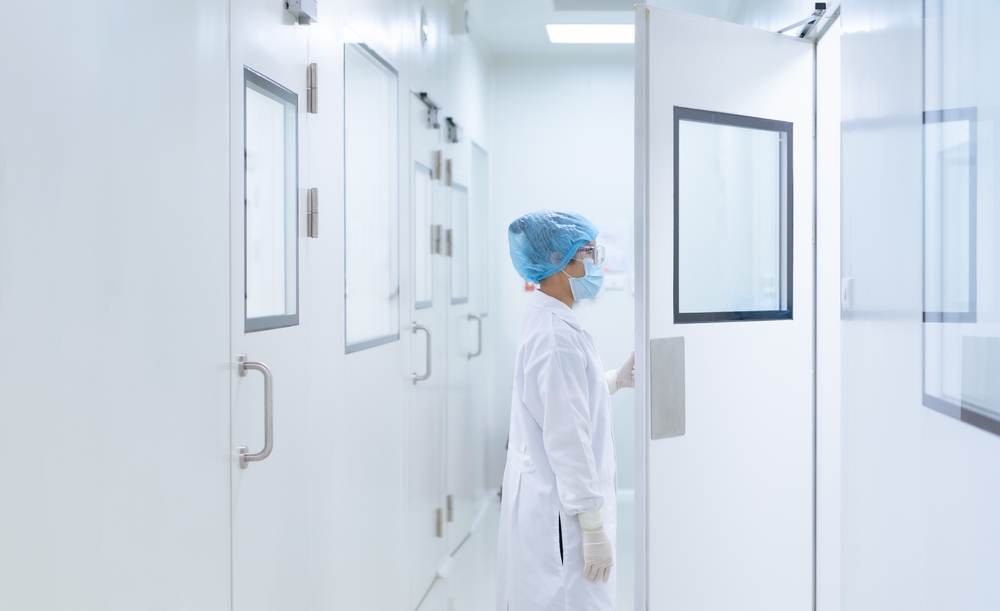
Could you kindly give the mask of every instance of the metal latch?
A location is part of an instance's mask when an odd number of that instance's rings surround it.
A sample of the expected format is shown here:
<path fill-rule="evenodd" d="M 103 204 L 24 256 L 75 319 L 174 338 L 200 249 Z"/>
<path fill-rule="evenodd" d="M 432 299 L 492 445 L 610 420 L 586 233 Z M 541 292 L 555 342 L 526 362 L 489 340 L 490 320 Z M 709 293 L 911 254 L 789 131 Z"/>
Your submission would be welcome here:
<path fill-rule="evenodd" d="M 436 511 L 436 537 L 442 538 L 444 534 L 443 513 L 442 509 L 438 508 Z"/>
<path fill-rule="evenodd" d="M 419 99 L 427 106 L 427 121 L 428 127 L 436 129 L 440 128 L 440 124 L 438 118 L 438 113 L 440 109 L 440 106 L 431 100 L 426 92 L 420 92 L 418 95 Z"/>
<path fill-rule="evenodd" d="M 448 186 L 452 186 L 453 178 L 453 172 L 452 159 L 448 159 L 445 161 L 444 178 L 444 185 Z"/>
<path fill-rule="evenodd" d="M 448 495 L 446 500 L 447 504 L 447 522 L 454 522 L 454 499 L 453 495 Z"/>
<path fill-rule="evenodd" d="M 462 139 L 464 131 L 462 127 L 454 121 L 453 117 L 446 117 L 447 135 L 448 141 L 452 143 L 459 143 Z"/>
<path fill-rule="evenodd" d="M 318 238 L 319 207 L 318 194 L 318 188 L 313 187 L 307 190 L 307 236 L 310 238 Z"/>
<path fill-rule="evenodd" d="M 318 114 L 318 71 L 316 63 L 310 63 L 307 69 L 307 112 L 311 114 Z"/>
<path fill-rule="evenodd" d="M 445 255 L 452 258 L 453 252 L 453 230 L 449 228 L 445 232 Z"/>
<path fill-rule="evenodd" d="M 317 20 L 317 0 L 286 0 L 285 7 L 297 20 L 300 25 L 309 25 Z"/>

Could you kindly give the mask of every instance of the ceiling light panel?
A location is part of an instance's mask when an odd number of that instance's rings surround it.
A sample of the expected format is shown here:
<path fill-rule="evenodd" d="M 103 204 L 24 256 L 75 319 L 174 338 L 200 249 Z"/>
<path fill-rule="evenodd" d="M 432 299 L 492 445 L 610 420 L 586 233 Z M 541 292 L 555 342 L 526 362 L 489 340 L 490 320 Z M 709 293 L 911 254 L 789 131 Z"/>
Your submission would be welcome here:
<path fill-rule="evenodd" d="M 633 11 L 636 0 L 553 0 L 554 8 L 557 11 L 597 11 L 614 10 Z"/>
<path fill-rule="evenodd" d="M 634 44 L 634 26 L 630 24 L 550 24 L 546 26 L 550 42 L 555 43 L 610 44 Z"/>

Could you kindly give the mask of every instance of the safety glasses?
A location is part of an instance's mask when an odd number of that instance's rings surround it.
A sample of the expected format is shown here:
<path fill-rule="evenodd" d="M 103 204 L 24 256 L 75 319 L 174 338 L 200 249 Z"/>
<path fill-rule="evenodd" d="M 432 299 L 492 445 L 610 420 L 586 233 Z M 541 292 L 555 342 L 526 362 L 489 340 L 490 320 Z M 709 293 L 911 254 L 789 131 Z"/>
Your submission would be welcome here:
<path fill-rule="evenodd" d="M 578 249 L 574 259 L 583 261 L 590 260 L 597 265 L 603 265 L 605 258 L 605 250 L 603 246 L 583 246 Z"/>

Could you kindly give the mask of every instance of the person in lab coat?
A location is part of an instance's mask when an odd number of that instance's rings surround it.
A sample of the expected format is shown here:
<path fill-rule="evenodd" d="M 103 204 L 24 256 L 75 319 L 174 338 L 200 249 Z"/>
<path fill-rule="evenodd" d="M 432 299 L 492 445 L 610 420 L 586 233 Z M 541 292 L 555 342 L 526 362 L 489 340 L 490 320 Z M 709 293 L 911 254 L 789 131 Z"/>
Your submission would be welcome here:
<path fill-rule="evenodd" d="M 510 223 L 508 236 L 512 261 L 522 279 L 540 285 L 529 297 L 516 358 L 508 452 L 503 484 L 498 553 L 498 584 L 497 611 L 610 611 L 616 609 L 616 572 L 614 567 L 617 479 L 610 396 L 622 387 L 634 387 L 634 352 L 621 369 L 605 372 L 591 337 L 572 310 L 576 300 L 595 297 L 603 281 L 603 248 L 596 244 L 597 228 L 581 215 L 543 210 L 523 216 Z"/>

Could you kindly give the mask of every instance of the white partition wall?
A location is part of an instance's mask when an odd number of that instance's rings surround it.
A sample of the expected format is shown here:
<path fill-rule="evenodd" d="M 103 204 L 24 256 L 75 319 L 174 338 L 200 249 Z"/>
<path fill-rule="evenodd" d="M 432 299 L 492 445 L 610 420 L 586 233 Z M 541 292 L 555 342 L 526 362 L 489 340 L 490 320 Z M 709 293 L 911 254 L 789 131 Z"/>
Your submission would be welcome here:
<path fill-rule="evenodd" d="M 230 609 L 229 464 L 229 165 L 227 4 L 221 1 L 152 1 L 123 12 L 120 6 L 58 1 L 48 5 L 44 28 L 26 27 L 22 6 L 0 4 L 0 247 L 0 414 L 4 438 L 0 453 L 0 609 Z"/>

